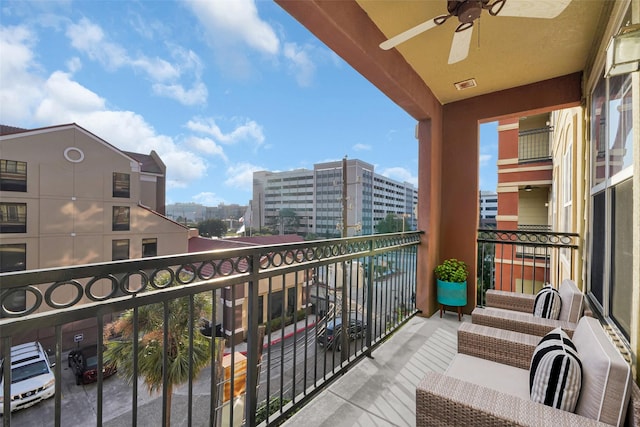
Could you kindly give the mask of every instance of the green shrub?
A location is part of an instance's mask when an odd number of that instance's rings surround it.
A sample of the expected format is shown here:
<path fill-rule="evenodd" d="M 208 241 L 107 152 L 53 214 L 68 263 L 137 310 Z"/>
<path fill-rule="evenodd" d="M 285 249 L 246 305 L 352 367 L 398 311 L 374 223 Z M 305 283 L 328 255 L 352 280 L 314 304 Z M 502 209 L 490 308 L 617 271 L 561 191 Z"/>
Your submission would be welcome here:
<path fill-rule="evenodd" d="M 291 401 L 285 397 L 281 402 L 279 397 L 274 397 L 268 402 L 263 402 L 256 410 L 256 424 L 259 424 L 266 420 L 268 415 L 270 416 L 279 411 L 281 406 L 284 406 Z"/>
<path fill-rule="evenodd" d="M 467 279 L 469 273 L 466 264 L 462 261 L 455 259 L 447 259 L 442 263 L 435 268 L 435 274 L 436 278 L 442 281 L 453 282 L 465 282 Z"/>

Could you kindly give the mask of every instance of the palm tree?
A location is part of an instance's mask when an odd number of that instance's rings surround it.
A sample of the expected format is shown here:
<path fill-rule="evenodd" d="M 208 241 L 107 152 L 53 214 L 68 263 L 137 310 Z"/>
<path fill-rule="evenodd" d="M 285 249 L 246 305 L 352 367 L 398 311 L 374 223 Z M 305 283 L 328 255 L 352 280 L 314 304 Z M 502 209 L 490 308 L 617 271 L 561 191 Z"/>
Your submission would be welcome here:
<path fill-rule="evenodd" d="M 209 363 L 211 354 L 209 339 L 195 330 L 193 334 L 193 348 L 191 353 L 189 347 L 189 326 L 196 328 L 200 319 L 210 314 L 211 300 L 200 294 L 193 296 L 193 310 L 190 311 L 189 297 L 178 298 L 167 302 L 169 320 L 167 325 L 168 339 L 164 347 L 164 304 L 161 303 L 138 307 L 138 370 L 134 373 L 133 364 L 133 337 L 134 315 L 133 309 L 128 310 L 117 320 L 105 327 L 106 344 L 105 363 L 116 363 L 118 370 L 131 385 L 136 379 L 136 375 L 143 377 L 149 393 L 162 391 L 163 382 L 163 355 L 166 348 L 168 372 L 168 396 L 165 411 L 166 427 L 170 425 L 171 402 L 173 387 L 186 382 L 189 377 L 189 360 L 190 354 L 193 365 L 193 378 Z"/>

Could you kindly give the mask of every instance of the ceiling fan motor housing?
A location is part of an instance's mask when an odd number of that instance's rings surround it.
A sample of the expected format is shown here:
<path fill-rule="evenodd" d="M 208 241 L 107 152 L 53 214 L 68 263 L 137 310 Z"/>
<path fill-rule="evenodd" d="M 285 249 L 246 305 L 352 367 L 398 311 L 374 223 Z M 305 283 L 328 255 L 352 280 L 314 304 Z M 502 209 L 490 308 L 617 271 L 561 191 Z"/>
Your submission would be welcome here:
<path fill-rule="evenodd" d="M 459 21 L 464 24 L 468 24 L 471 23 L 480 17 L 482 10 L 487 4 L 489 0 L 449 0 L 447 4 L 447 8 L 450 14 L 458 17 Z"/>

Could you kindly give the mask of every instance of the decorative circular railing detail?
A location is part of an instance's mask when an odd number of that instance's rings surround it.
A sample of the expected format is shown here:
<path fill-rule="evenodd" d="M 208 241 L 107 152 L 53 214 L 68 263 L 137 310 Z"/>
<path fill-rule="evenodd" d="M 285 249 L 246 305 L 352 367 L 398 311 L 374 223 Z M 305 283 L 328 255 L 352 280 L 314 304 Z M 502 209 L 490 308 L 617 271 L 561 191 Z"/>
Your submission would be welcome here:
<path fill-rule="evenodd" d="M 218 263 L 217 268 L 218 274 L 222 276 L 229 276 L 235 273 L 235 269 L 233 261 L 230 259 L 223 259 Z"/>
<path fill-rule="evenodd" d="M 188 284 L 194 282 L 197 276 L 195 271 L 197 270 L 193 264 L 184 264 L 179 267 L 176 272 L 175 277 L 175 281 L 181 284 Z"/>
<path fill-rule="evenodd" d="M 218 278 L 253 273 L 255 262 L 259 265 L 260 277 L 269 277 L 268 269 L 288 266 L 287 271 L 306 274 L 318 260 L 323 265 L 333 262 L 349 262 L 357 257 L 381 256 L 386 257 L 388 249 L 394 251 L 420 242 L 420 233 L 408 233 L 403 235 L 373 236 L 364 238 L 359 236 L 343 239 L 335 239 L 260 249 L 249 248 L 245 251 L 233 251 L 234 255 L 221 258 L 215 253 L 211 256 L 196 255 L 168 257 L 164 265 L 144 260 L 129 262 L 123 265 L 105 263 L 97 268 L 84 269 L 86 276 L 55 276 L 50 282 L 26 284 L 5 289 L 0 294 L 0 313 L 5 317 L 18 317 L 49 309 L 64 309 L 81 304 L 83 301 L 102 302 L 115 297 L 142 295 L 146 292 Z M 494 232 L 489 237 L 506 239 L 513 238 L 512 234 L 504 232 L 498 233 Z M 20 297 L 21 306 L 26 292 L 28 308 L 15 307 L 13 301 Z M 551 242 L 562 239 L 552 235 L 538 241 Z M 536 233 L 521 234 L 520 239 L 531 240 Z"/>
<path fill-rule="evenodd" d="M 149 282 L 150 286 L 156 289 L 162 289 L 170 287 L 173 283 L 175 279 L 176 275 L 174 271 L 170 268 L 166 267 L 166 268 L 157 269 L 150 275 Z M 162 275 L 165 272 L 166 276 Z M 158 281 L 162 280 L 162 282 Z"/>
<path fill-rule="evenodd" d="M 207 280 L 211 279 L 216 276 L 217 270 L 216 272 L 216 267 L 213 261 L 209 260 L 204 262 L 200 264 L 197 270 L 197 275 L 200 280 Z"/>
<path fill-rule="evenodd" d="M 2 301 L 7 301 L 12 294 L 25 292 L 25 293 L 31 293 L 35 298 L 35 300 L 31 306 L 32 307 L 25 307 L 25 310 L 20 310 L 16 311 L 8 309 L 3 303 L 0 309 L 4 317 L 19 317 L 27 315 L 32 313 L 39 309 L 42 304 L 43 298 L 42 294 L 39 289 L 32 286 L 27 286 L 25 287 L 15 288 L 7 290 L 2 293 Z M 25 294 L 25 301 L 28 301 L 28 299 Z"/>
<path fill-rule="evenodd" d="M 84 288 L 78 281 L 74 280 L 68 280 L 70 281 L 57 282 L 48 287 L 45 293 L 44 300 L 48 306 L 55 308 L 60 309 L 71 307 L 79 302 L 82 298 L 84 294 Z M 65 303 L 58 303 L 53 299 L 53 295 L 56 290 L 65 285 L 69 285 L 75 289 L 76 293 L 75 297 L 71 299 Z"/>
<path fill-rule="evenodd" d="M 120 282 L 120 288 L 123 293 L 130 295 L 134 295 L 145 290 L 147 286 L 149 281 L 148 277 L 145 272 L 141 271 L 133 272 L 128 273 L 124 276 Z M 129 279 L 134 276 L 139 276 L 141 279 L 141 285 L 136 289 L 131 289 L 129 286 L 130 281 Z"/>
<path fill-rule="evenodd" d="M 88 298 L 93 301 L 104 301 L 109 299 L 114 296 L 117 292 L 119 288 L 119 283 L 117 278 L 109 274 L 110 275 L 97 276 L 91 279 L 87 284 L 85 288 L 85 293 Z M 93 294 L 92 289 L 94 285 L 98 283 L 103 280 L 109 280 L 111 283 L 111 291 L 103 296 L 97 296 Z"/>
<path fill-rule="evenodd" d="M 249 256 L 242 256 L 238 258 L 237 268 L 237 272 L 241 274 L 248 273 L 251 271 L 251 264 Z"/>
<path fill-rule="evenodd" d="M 269 255 L 268 258 L 270 261 L 270 265 L 274 267 L 280 267 L 283 263 L 283 258 L 282 254 L 276 252 Z"/>

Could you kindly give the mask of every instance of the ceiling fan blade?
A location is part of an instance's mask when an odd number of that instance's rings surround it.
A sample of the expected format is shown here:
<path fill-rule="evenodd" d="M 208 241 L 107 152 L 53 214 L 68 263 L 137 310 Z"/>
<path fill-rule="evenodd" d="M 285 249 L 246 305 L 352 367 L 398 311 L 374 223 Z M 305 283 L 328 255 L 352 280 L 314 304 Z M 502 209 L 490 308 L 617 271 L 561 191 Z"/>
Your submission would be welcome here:
<path fill-rule="evenodd" d="M 522 17 L 551 19 L 556 17 L 564 11 L 571 1 L 572 0 L 506 0 L 504 5 L 498 16 Z"/>
<path fill-rule="evenodd" d="M 379 45 L 382 50 L 388 50 L 412 38 L 436 26 L 434 19 L 430 19 L 389 39 Z"/>
<path fill-rule="evenodd" d="M 453 33 L 454 34 L 449 57 L 448 64 L 453 64 L 463 60 L 468 56 L 472 36 L 473 32 L 473 26 L 465 30 Z"/>

